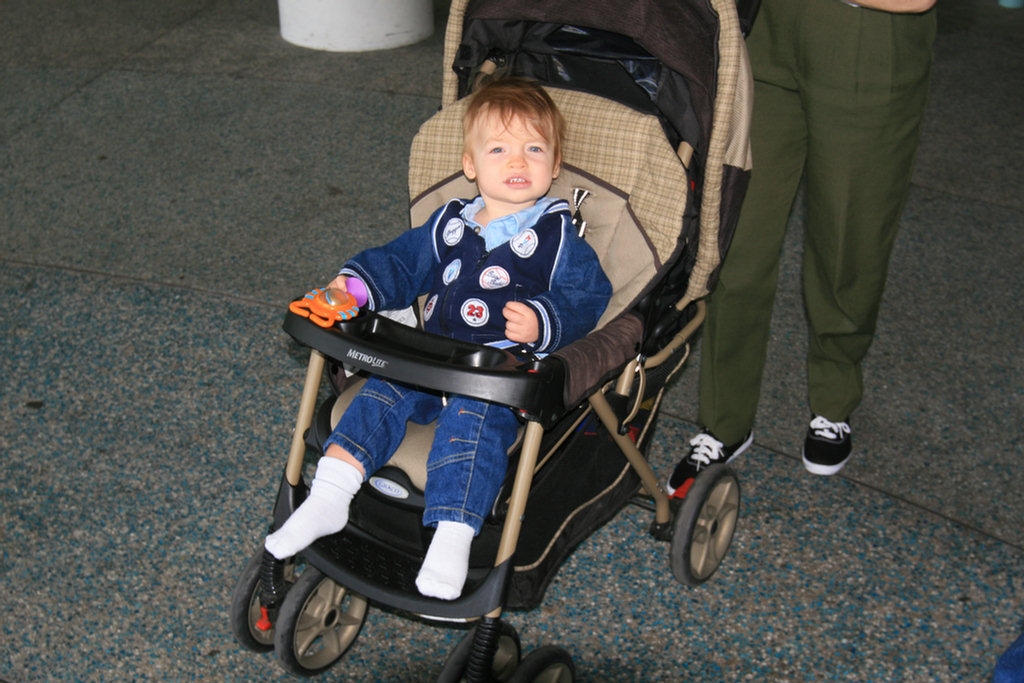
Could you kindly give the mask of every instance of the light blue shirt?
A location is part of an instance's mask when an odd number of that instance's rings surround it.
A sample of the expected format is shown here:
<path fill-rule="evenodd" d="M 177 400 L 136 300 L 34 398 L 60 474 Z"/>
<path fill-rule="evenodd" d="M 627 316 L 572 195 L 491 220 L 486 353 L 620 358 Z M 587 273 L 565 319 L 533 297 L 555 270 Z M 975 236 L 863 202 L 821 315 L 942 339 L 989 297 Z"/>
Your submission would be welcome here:
<path fill-rule="evenodd" d="M 533 226 L 548 207 L 559 199 L 550 197 L 541 197 L 535 204 L 516 213 L 491 220 L 487 226 L 482 226 L 474 220 L 477 213 L 484 208 L 484 201 L 479 195 L 474 201 L 466 205 L 461 212 L 462 217 L 468 225 L 484 238 L 486 250 L 490 251 L 506 242 L 523 230 Z"/>

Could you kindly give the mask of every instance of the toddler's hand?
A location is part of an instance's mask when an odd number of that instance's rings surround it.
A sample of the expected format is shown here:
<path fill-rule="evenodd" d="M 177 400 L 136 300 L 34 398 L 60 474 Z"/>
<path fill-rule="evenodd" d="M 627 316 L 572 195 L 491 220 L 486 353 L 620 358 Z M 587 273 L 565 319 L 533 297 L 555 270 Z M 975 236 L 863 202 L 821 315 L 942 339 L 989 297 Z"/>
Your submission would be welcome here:
<path fill-rule="evenodd" d="M 368 302 L 368 294 L 366 286 L 358 277 L 354 277 L 347 275 L 339 275 L 326 286 L 325 290 L 339 290 L 347 293 L 353 297 L 360 308 Z"/>
<path fill-rule="evenodd" d="M 511 341 L 519 343 L 535 343 L 539 337 L 539 323 L 536 313 L 529 305 L 522 302 L 510 301 L 504 307 L 502 313 L 506 321 L 505 336 Z"/>
<path fill-rule="evenodd" d="M 330 282 L 324 289 L 338 289 L 347 292 L 347 287 L 346 283 L 349 276 L 345 275 L 338 275 L 335 279 Z"/>

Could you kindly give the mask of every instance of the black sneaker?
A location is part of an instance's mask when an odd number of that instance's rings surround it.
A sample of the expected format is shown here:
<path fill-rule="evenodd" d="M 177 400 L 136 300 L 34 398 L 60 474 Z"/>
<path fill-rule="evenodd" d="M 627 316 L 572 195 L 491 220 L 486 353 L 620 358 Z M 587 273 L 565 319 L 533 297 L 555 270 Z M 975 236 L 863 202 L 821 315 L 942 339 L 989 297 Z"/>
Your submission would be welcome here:
<path fill-rule="evenodd" d="M 802 458 L 805 468 L 812 473 L 825 476 L 833 475 L 841 470 L 849 458 L 851 451 L 851 430 L 848 422 L 832 422 L 825 418 L 817 415 L 810 422 L 803 450 Z"/>
<path fill-rule="evenodd" d="M 717 439 L 709 432 L 705 430 L 698 434 L 690 440 L 690 450 L 686 457 L 677 464 L 666 487 L 669 496 L 680 500 L 684 499 L 698 473 L 709 465 L 717 463 L 728 463 L 747 449 L 752 444 L 752 431 L 741 442 L 727 446 Z"/>

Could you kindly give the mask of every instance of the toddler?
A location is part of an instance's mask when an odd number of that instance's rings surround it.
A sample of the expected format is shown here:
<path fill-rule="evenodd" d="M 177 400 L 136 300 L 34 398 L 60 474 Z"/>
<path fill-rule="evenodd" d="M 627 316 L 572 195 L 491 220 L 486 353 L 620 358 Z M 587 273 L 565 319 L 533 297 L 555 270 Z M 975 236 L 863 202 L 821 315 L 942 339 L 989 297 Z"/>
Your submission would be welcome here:
<path fill-rule="evenodd" d="M 480 193 L 474 200 L 452 199 L 422 226 L 407 231 L 388 244 L 363 251 L 346 264 L 328 288 L 365 290 L 367 305 L 374 310 L 402 309 L 426 294 L 423 321 L 426 332 L 541 356 L 587 334 L 596 325 L 612 293 L 594 250 L 575 234 L 567 202 L 545 196 L 560 170 L 565 123 L 559 111 L 541 86 L 525 79 L 505 78 L 490 82 L 471 97 L 464 116 L 463 171 Z M 349 505 L 364 480 L 387 462 L 403 438 L 408 420 L 423 425 L 436 420 L 435 437 L 428 457 L 423 524 L 437 527 L 415 583 L 423 595 L 450 600 L 459 597 L 467 577 L 470 547 L 494 501 L 506 472 L 508 451 L 516 437 L 519 422 L 511 408 L 474 399 L 418 390 L 396 381 L 371 376 L 353 400 L 327 442 L 307 498 L 280 529 L 266 537 L 266 548 L 278 559 L 290 557 L 320 537 L 340 531 L 347 524 Z"/>

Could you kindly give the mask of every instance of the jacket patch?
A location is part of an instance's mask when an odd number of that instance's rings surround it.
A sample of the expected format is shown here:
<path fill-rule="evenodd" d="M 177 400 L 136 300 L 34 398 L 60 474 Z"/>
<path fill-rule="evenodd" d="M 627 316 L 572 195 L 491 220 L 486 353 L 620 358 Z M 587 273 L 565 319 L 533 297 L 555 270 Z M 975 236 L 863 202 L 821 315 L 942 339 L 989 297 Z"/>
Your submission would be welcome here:
<path fill-rule="evenodd" d="M 444 270 L 442 277 L 443 282 L 446 286 L 457 278 L 461 270 L 462 263 L 460 259 L 455 259 L 450 263 L 448 264 Z"/>
<path fill-rule="evenodd" d="M 465 226 L 464 220 L 457 218 L 451 218 L 446 224 L 442 233 L 442 238 L 445 244 L 449 246 L 453 246 L 459 242 L 462 238 Z"/>
<path fill-rule="evenodd" d="M 491 290 L 500 289 L 509 285 L 511 281 L 511 277 L 507 270 L 499 266 L 492 266 L 487 268 L 481 273 L 479 281 L 480 287 L 487 290 Z"/>
<path fill-rule="evenodd" d="M 465 301 L 460 308 L 460 314 L 464 322 L 471 327 L 480 327 L 485 325 L 489 319 L 489 310 L 486 303 L 480 299 L 476 298 L 472 298 Z"/>
<path fill-rule="evenodd" d="M 538 237 L 536 232 L 531 228 L 518 233 L 510 241 L 510 247 L 515 254 L 522 258 L 529 258 L 536 250 L 538 246 Z"/>
<path fill-rule="evenodd" d="M 434 294 L 428 301 L 425 305 L 423 311 L 423 315 L 424 321 L 430 320 L 435 309 L 438 299 L 438 295 Z"/>

